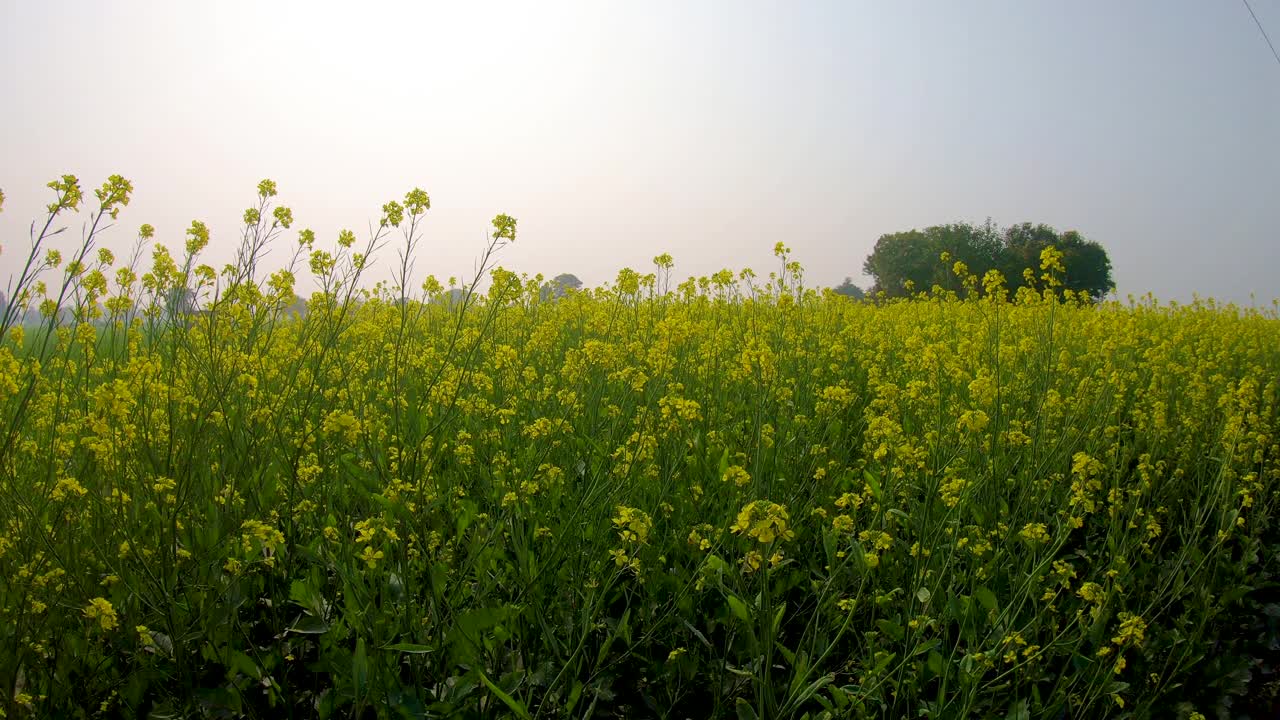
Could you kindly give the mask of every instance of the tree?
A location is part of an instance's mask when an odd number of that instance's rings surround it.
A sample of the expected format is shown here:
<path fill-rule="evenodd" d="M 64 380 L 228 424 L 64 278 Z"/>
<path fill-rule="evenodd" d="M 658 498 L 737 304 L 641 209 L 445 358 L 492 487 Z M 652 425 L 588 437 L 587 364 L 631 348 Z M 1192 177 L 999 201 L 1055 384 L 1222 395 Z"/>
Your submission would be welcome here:
<path fill-rule="evenodd" d="M 981 226 L 959 223 L 882 235 L 864 264 L 864 272 L 876 279 L 873 291 L 882 291 L 891 296 L 903 296 L 937 287 L 958 290 L 958 280 L 953 270 L 954 262 L 963 262 L 969 272 L 980 277 L 993 268 L 1002 272 L 1009 290 L 1013 291 L 1025 284 L 1023 269 L 1030 268 L 1038 275 L 1041 250 L 1052 245 L 1064 254 L 1064 288 L 1083 292 L 1098 301 L 1114 288 L 1109 258 L 1100 244 L 1086 239 L 1074 230 L 1060 233 L 1048 225 L 1027 223 L 1013 225 L 1001 231 L 989 220 Z M 945 263 L 942 259 L 943 252 L 950 257 Z"/>
<path fill-rule="evenodd" d="M 193 314 L 197 308 L 195 292 L 188 287 L 176 287 L 169 290 L 165 295 L 166 311 L 174 316 L 185 316 Z"/>
<path fill-rule="evenodd" d="M 864 298 L 865 293 L 860 287 L 853 283 L 851 277 L 846 277 L 842 283 L 832 289 L 834 293 L 850 297 L 856 300 L 860 300 Z"/>
<path fill-rule="evenodd" d="M 437 304 L 452 308 L 460 306 L 466 298 L 466 292 L 459 288 L 451 288 L 438 296 L 434 301 Z"/>
<path fill-rule="evenodd" d="M 890 295 L 899 296 L 908 294 L 913 289 L 927 288 L 931 283 L 938 254 L 932 251 L 932 246 L 924 232 L 912 231 L 882 235 L 877 241 L 872 254 L 867 257 L 863 267 L 864 273 L 876 279 L 873 290 L 885 292 Z"/>
<path fill-rule="evenodd" d="M 563 273 L 558 275 L 549 282 L 543 285 L 540 292 L 541 299 L 545 300 L 559 298 L 567 294 L 567 290 L 580 290 L 583 285 L 582 281 L 573 274 L 569 273 Z"/>

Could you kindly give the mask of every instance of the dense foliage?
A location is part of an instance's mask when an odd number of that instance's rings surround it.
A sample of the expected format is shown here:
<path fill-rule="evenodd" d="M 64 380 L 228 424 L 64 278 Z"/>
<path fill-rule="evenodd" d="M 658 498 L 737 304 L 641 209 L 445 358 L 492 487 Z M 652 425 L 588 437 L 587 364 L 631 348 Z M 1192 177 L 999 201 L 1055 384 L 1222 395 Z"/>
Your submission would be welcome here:
<path fill-rule="evenodd" d="M 361 248 L 347 232 L 326 252 L 303 230 L 291 268 L 305 260 L 322 289 L 296 314 L 290 268 L 260 279 L 256 260 L 293 220 L 265 181 L 245 223 L 240 260 L 218 273 L 197 263 L 209 230 L 194 222 L 181 258 L 154 244 L 145 274 L 93 252 L 94 234 L 67 258 L 50 256 L 41 233 L 14 298 L 45 311 L 46 327 L 8 329 L 0 350 L 0 683 L 4 716 L 301 717 L 1149 717 L 1196 718 L 1268 706 L 1275 644 L 1280 323 L 1269 313 L 1218 306 L 1101 305 L 1058 291 L 1062 256 L 1049 248 L 1036 259 L 1036 283 L 1008 296 L 995 275 L 958 277 L 961 293 L 876 304 L 803 288 L 800 268 L 779 245 L 779 269 L 765 278 L 727 271 L 667 288 L 673 260 L 661 255 L 651 275 L 624 269 L 609 287 L 544 300 L 541 281 L 492 268 L 494 255 L 515 238 L 515 219 L 498 215 L 482 264 L 492 282 L 485 294 L 465 285 L 457 301 L 431 278 L 413 298 L 402 281 L 358 290 L 370 251 L 398 236 L 407 273 L 429 203 L 424 192 L 385 206 L 381 225 Z M 126 184 L 115 178 L 100 194 L 90 227 L 128 200 Z M 47 228 L 74 209 L 75 179 L 59 181 Z M 176 288 L 190 288 L 197 310 L 170 301 Z M 72 325 L 56 327 L 61 303 L 74 307 Z"/>
<path fill-rule="evenodd" d="M 1021 223 L 1001 230 L 989 221 L 982 225 L 957 223 L 882 235 L 864 264 L 863 272 L 876 280 L 873 291 L 891 297 L 907 297 L 936 288 L 958 289 L 957 273 L 953 273 L 953 262 L 963 263 L 968 272 L 980 277 L 993 270 L 1001 272 L 1010 291 L 1036 283 L 1035 274 L 1027 275 L 1028 270 L 1035 268 L 1044 249 L 1053 246 L 1062 256 L 1061 287 L 1100 300 L 1114 288 L 1109 257 L 1101 244 L 1086 239 L 1074 231 L 1059 232 L 1044 224 Z"/>

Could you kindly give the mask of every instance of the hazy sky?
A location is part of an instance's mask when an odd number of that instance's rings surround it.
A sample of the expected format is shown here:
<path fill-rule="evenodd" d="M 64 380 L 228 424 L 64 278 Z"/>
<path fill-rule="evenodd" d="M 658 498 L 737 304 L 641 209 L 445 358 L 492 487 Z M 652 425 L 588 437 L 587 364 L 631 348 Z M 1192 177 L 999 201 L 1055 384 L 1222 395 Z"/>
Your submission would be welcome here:
<path fill-rule="evenodd" d="M 0 4 L 0 188 L 9 196 L 0 219 L 0 278 L 7 278 L 28 245 L 27 226 L 49 199 L 46 181 L 71 172 L 93 187 L 117 171 L 133 181 L 136 195 L 105 243 L 122 252 L 145 221 L 175 250 L 193 217 L 210 222 L 214 237 L 205 261 L 221 267 L 238 241 L 239 218 L 262 177 L 274 178 L 296 218 L 330 244 L 342 226 L 364 232 L 383 202 L 421 185 L 433 201 L 417 276 L 469 274 L 491 216 L 505 211 L 519 219 L 519 238 L 500 261 L 518 272 L 575 273 L 591 286 L 611 279 L 623 265 L 646 271 L 654 254 L 673 253 L 678 277 L 746 266 L 773 270 L 772 245 L 788 242 L 812 284 L 833 285 L 849 274 L 859 280 L 863 260 L 880 234 L 952 221 L 1043 222 L 1080 231 L 1109 249 L 1119 292 L 1186 300 L 1193 292 L 1236 301 L 1280 296 L 1280 69 L 1242 3 L 1229 0 L 1163 2 L 666 2 L 616 3 L 24 2 Z M 1252 0 L 1261 23 L 1280 42 L 1280 0 Z"/>

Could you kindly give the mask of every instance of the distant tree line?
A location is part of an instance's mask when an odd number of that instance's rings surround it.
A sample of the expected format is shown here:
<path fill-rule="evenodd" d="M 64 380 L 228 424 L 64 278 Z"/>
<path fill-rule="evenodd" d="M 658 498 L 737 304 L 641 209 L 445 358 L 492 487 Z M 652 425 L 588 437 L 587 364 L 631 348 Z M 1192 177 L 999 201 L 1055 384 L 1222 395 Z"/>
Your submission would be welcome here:
<path fill-rule="evenodd" d="M 952 270 L 955 261 L 963 262 L 971 273 L 981 277 L 991 270 L 997 270 L 1003 275 L 1009 290 L 1013 292 L 1027 283 L 1024 269 L 1038 271 L 1041 251 L 1051 245 L 1063 253 L 1064 288 L 1077 292 L 1083 291 L 1098 301 L 1115 287 L 1111 272 L 1111 264 L 1104 247 L 1074 231 L 1059 232 L 1045 224 L 1022 223 L 1000 229 L 989 220 L 983 224 L 956 223 L 882 235 L 863 265 L 863 272 L 874 279 L 872 294 L 882 293 L 891 297 L 905 296 L 939 287 L 958 290 L 958 280 Z M 946 262 L 942 260 L 944 252 L 950 257 Z"/>

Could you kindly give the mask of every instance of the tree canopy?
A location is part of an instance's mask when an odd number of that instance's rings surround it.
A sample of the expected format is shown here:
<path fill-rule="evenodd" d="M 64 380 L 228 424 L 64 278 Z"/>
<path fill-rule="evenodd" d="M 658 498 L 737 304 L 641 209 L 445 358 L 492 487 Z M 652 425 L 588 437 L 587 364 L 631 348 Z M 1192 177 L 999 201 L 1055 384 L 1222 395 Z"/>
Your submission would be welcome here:
<path fill-rule="evenodd" d="M 1001 230 L 989 220 L 983 224 L 956 223 L 882 235 L 863 265 L 864 273 L 876 279 L 873 291 L 901 297 L 937 286 L 956 290 L 957 281 L 952 270 L 954 262 L 963 262 L 970 272 L 980 277 L 990 270 L 999 270 L 1011 292 L 1025 284 L 1024 269 L 1038 270 L 1041 250 L 1052 245 L 1063 253 L 1064 274 L 1063 287 L 1076 292 L 1083 291 L 1098 301 L 1114 288 L 1109 257 L 1101 244 L 1086 239 L 1076 231 L 1059 232 L 1046 224 L 1020 223 Z M 947 261 L 941 260 L 944 252 L 950 257 Z"/>
<path fill-rule="evenodd" d="M 583 284 L 581 280 L 575 275 L 570 273 L 561 273 L 550 280 L 548 283 L 544 284 L 541 290 L 541 296 L 544 300 L 558 298 L 564 296 L 568 290 L 578 290 L 582 288 Z"/>
<path fill-rule="evenodd" d="M 846 277 L 841 284 L 831 289 L 836 294 L 847 296 L 857 300 L 863 299 L 865 293 L 858 285 L 854 284 L 851 277 Z"/>

